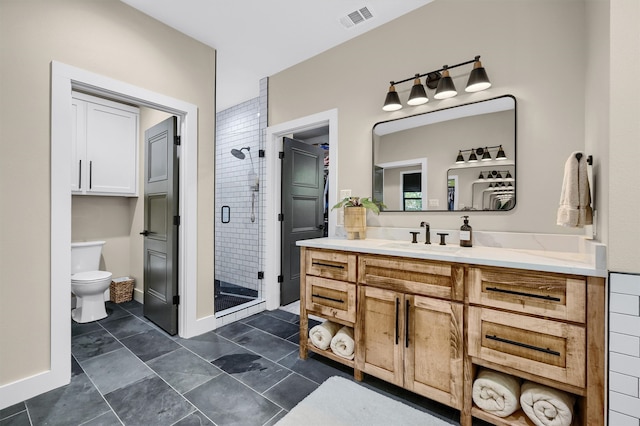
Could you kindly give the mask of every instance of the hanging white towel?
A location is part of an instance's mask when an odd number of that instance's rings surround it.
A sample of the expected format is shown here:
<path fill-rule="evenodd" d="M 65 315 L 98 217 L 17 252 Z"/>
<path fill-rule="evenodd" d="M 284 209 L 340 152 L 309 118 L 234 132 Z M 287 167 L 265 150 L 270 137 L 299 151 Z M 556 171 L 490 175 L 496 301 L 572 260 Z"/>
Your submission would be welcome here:
<path fill-rule="evenodd" d="M 588 180 L 586 156 L 578 152 L 573 152 L 569 157 L 565 164 L 564 177 L 559 206 L 557 214 L 557 225 L 569 227 L 581 227 L 592 224 L 592 213 L 590 191 L 589 180 Z M 580 154 L 578 159 L 576 154 Z"/>

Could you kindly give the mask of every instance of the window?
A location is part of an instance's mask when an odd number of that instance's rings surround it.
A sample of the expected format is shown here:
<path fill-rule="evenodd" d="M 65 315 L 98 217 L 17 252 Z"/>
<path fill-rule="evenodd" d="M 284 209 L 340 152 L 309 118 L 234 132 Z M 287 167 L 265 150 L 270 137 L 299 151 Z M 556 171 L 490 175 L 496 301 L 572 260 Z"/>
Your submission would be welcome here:
<path fill-rule="evenodd" d="M 421 172 L 416 173 L 404 173 L 402 176 L 402 184 L 403 206 L 404 211 L 422 211 L 422 199 L 421 176 Z"/>

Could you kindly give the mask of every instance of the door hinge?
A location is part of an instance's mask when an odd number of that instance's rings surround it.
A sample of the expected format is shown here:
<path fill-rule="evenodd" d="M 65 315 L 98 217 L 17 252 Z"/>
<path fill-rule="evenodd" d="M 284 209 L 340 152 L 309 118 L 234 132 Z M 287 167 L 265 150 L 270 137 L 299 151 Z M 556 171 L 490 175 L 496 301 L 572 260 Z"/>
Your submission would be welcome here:
<path fill-rule="evenodd" d="M 266 154 L 265 155 L 265 150 L 261 149 L 257 152 L 259 152 L 259 158 L 265 158 Z"/>
<path fill-rule="evenodd" d="M 181 137 L 177 135 L 175 136 L 174 137 L 174 145 L 180 146 L 181 144 Z"/>
<path fill-rule="evenodd" d="M 264 273 L 263 271 L 259 271 L 258 274 L 258 279 L 264 279 Z"/>
<path fill-rule="evenodd" d="M 174 216 L 173 219 L 173 225 L 178 226 L 180 225 L 181 219 L 180 221 L 180 216 Z"/>
<path fill-rule="evenodd" d="M 282 283 L 284 282 L 284 278 L 283 275 L 278 275 L 277 280 L 278 283 Z"/>
<path fill-rule="evenodd" d="M 173 305 L 179 305 L 180 303 L 180 296 L 178 295 L 174 295 L 173 298 Z"/>
<path fill-rule="evenodd" d="M 284 159 L 285 154 L 284 153 L 282 150 L 280 153 L 279 151 L 278 158 L 280 159 Z"/>
<path fill-rule="evenodd" d="M 280 213 L 279 213 L 277 218 L 280 222 L 284 221 L 284 214 Z"/>

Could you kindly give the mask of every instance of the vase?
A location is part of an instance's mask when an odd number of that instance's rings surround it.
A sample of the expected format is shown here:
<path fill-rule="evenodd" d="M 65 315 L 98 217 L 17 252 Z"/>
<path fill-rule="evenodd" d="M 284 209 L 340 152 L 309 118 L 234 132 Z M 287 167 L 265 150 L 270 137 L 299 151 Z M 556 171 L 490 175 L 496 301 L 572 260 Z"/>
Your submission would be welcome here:
<path fill-rule="evenodd" d="M 353 240 L 354 239 L 358 239 L 362 240 L 366 239 L 366 207 L 344 207 L 344 227 L 347 234 L 347 239 Z"/>

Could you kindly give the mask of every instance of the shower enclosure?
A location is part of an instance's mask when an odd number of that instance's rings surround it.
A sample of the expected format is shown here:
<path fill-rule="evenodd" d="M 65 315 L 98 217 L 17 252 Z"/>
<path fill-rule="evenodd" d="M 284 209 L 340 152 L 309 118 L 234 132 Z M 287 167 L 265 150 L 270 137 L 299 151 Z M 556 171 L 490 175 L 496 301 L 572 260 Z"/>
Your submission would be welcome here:
<path fill-rule="evenodd" d="M 263 219 L 262 208 L 264 204 L 261 182 L 264 173 L 263 158 L 259 155 L 263 138 L 261 129 L 258 98 L 217 113 L 216 131 L 215 240 L 215 315 L 225 314 L 251 305 L 263 299 L 261 272 L 263 268 Z"/>

